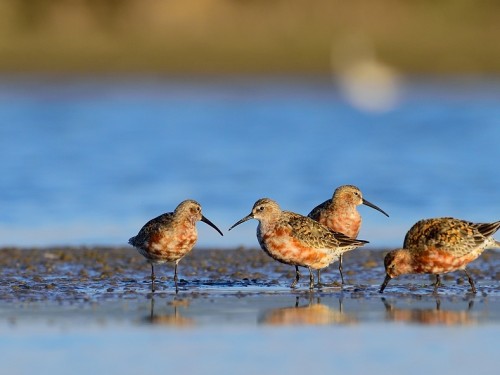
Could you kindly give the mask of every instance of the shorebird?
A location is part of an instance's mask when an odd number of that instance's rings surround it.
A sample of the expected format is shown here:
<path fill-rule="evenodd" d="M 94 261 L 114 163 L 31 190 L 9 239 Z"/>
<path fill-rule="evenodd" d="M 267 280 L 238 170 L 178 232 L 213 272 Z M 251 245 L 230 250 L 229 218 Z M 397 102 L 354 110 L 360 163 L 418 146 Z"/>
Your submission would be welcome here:
<path fill-rule="evenodd" d="M 300 278 L 299 266 L 308 268 L 310 275 L 310 289 L 314 288 L 314 277 L 311 269 L 321 269 L 336 261 L 342 253 L 349 251 L 368 243 L 368 241 L 353 239 L 341 233 L 334 232 L 316 221 L 304 216 L 288 211 L 282 211 L 279 205 L 274 201 L 268 198 L 262 198 L 255 203 L 250 214 L 246 216 L 229 228 L 229 230 L 246 221 L 253 218 L 259 221 L 257 229 L 257 238 L 262 249 L 274 259 L 282 263 L 295 266 L 296 275 L 291 287 L 295 287 Z"/>
<path fill-rule="evenodd" d="M 492 248 L 500 248 L 500 243 L 491 236 L 500 228 L 500 221 L 492 223 L 474 223 L 449 217 L 420 220 L 414 225 L 405 236 L 403 248 L 391 251 L 385 257 L 384 262 L 386 273 L 385 279 L 380 289 L 381 294 L 391 279 L 403 274 L 436 274 L 436 280 L 434 287 L 434 294 L 440 285 L 440 274 L 462 269 L 466 274 L 473 293 L 477 292 L 474 281 L 466 268 L 467 264 L 478 258 L 485 249 Z"/>
<path fill-rule="evenodd" d="M 332 197 L 314 208 L 307 216 L 326 226 L 333 231 L 342 233 L 351 238 L 357 238 L 362 224 L 362 218 L 356 207 L 362 204 L 370 207 L 380 212 L 389 217 L 387 213 L 377 206 L 363 198 L 361 191 L 358 187 L 351 185 L 342 185 L 335 190 Z M 339 257 L 339 268 L 342 284 L 344 284 L 342 261 L 342 253 Z M 320 272 L 318 269 L 318 284 L 321 285 Z"/>
<path fill-rule="evenodd" d="M 165 213 L 149 221 L 144 225 L 136 236 L 129 239 L 128 243 L 136 248 L 140 254 L 144 256 L 151 265 L 151 292 L 155 291 L 155 281 L 154 264 L 159 264 L 169 262 L 175 262 L 174 277 L 176 292 L 178 291 L 178 278 L 177 270 L 179 261 L 192 250 L 197 240 L 197 231 L 195 225 L 197 221 L 202 221 L 209 225 L 223 235 L 223 234 L 212 222 L 202 215 L 200 204 L 193 200 L 185 200 L 179 204 L 173 212 Z"/>

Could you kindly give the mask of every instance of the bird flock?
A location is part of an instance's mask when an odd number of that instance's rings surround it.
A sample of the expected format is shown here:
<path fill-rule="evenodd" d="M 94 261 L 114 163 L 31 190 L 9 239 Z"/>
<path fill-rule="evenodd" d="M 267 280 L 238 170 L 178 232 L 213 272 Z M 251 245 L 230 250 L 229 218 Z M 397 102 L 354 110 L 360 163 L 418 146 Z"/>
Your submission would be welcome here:
<path fill-rule="evenodd" d="M 307 268 L 309 272 L 309 289 L 328 285 L 321 282 L 321 270 L 338 261 L 341 283 L 345 283 L 343 275 L 342 258 L 344 253 L 365 245 L 369 241 L 357 239 L 363 221 L 356 206 L 366 205 L 389 217 L 387 213 L 377 206 L 364 199 L 359 188 L 352 185 L 343 185 L 336 189 L 332 197 L 314 208 L 307 216 L 281 209 L 277 202 L 268 198 L 262 198 L 256 201 L 250 213 L 230 227 L 229 230 L 253 218 L 259 222 L 257 228 L 257 239 L 263 251 L 277 261 L 295 267 L 295 277 L 291 285 L 292 289 L 296 287 L 301 277 L 299 267 Z M 378 292 L 383 293 L 391 279 L 404 274 L 435 274 L 434 294 L 441 284 L 440 275 L 462 269 L 467 277 L 473 293 L 477 292 L 474 281 L 465 266 L 479 257 L 485 249 L 500 248 L 500 243 L 492 237 L 500 227 L 500 221 L 489 223 L 476 223 L 449 217 L 420 220 L 406 234 L 402 248 L 391 251 L 384 258 L 386 276 Z M 185 200 L 178 205 L 173 212 L 163 214 L 149 221 L 142 227 L 137 235 L 129 239 L 129 244 L 135 247 L 151 265 L 151 291 L 155 292 L 155 278 L 154 265 L 170 262 L 175 263 L 174 274 L 175 289 L 178 293 L 178 262 L 192 250 L 197 240 L 196 222 L 201 220 L 223 235 L 219 228 L 202 214 L 201 205 L 193 200 Z M 316 283 L 313 271 L 317 271 Z"/>

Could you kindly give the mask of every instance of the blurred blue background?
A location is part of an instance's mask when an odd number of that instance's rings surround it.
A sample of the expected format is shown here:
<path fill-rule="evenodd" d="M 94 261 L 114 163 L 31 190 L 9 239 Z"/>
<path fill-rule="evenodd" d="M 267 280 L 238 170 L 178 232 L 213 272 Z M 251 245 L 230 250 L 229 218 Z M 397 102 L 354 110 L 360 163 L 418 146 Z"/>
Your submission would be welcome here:
<path fill-rule="evenodd" d="M 316 205 L 329 198 L 338 185 L 355 184 L 363 191 L 364 197 L 389 213 L 390 219 L 365 206 L 359 208 L 364 220 L 359 237 L 370 241 L 373 248 L 401 245 L 406 232 L 415 221 L 425 217 L 454 216 L 474 221 L 500 220 L 500 178 L 498 174 L 500 127 L 500 82 L 494 80 L 440 79 L 414 77 L 398 83 L 396 99 L 386 109 L 365 110 L 351 100 L 340 83 L 329 78 L 271 77 L 180 79 L 151 76 L 106 78 L 31 76 L 24 78 L 4 76 L 0 87 L 0 244 L 18 246 L 77 245 L 125 245 L 146 221 L 164 212 L 171 211 L 185 198 L 194 198 L 202 204 L 204 214 L 225 232 L 224 238 L 202 223 L 198 224 L 200 247 L 258 246 L 255 236 L 256 222 L 247 223 L 228 233 L 227 228 L 248 213 L 256 199 L 266 196 L 277 200 L 284 209 L 306 214 Z"/>

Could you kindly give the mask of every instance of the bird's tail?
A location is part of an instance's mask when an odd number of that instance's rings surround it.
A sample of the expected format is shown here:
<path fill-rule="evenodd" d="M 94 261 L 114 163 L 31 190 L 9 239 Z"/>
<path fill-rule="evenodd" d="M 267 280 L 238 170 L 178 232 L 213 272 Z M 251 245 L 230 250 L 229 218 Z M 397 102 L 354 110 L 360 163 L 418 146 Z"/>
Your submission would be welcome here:
<path fill-rule="evenodd" d="M 498 222 L 488 223 L 483 223 L 477 224 L 477 228 L 481 234 L 485 237 L 489 237 L 494 235 L 500 228 L 500 221 L 496 221 Z M 496 241 L 497 243 L 498 245 L 498 241 Z"/>

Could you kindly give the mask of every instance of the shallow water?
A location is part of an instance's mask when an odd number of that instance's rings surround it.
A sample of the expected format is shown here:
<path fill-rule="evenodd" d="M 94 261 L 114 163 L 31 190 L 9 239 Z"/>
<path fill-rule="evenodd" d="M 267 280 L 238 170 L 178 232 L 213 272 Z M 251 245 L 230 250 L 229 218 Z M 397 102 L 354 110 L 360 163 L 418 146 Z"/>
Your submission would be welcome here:
<path fill-rule="evenodd" d="M 445 276 L 437 297 L 432 292 L 432 279 L 425 275 L 401 277 L 391 282 L 382 296 L 377 292 L 384 277 L 382 251 L 357 250 L 345 259 L 346 286 L 340 289 L 338 271 L 333 265 L 322 277 L 336 286 L 308 292 L 306 274 L 296 290 L 289 289 L 294 269 L 274 262 L 261 251 L 237 247 L 256 247 L 255 222 L 249 222 L 228 233 L 226 229 L 249 212 L 254 201 L 264 195 L 275 199 L 286 209 L 304 213 L 329 197 L 338 184 L 358 184 L 367 199 L 390 213 L 390 219 L 367 207 L 360 208 L 364 221 L 360 237 L 370 241 L 369 250 L 399 246 L 411 225 L 420 218 L 452 215 L 474 221 L 498 221 L 500 176 L 495 172 L 500 155 L 497 145 L 500 132 L 499 80 L 437 80 L 430 77 L 405 81 L 395 107 L 384 113 L 366 113 L 351 106 L 329 79 L 246 78 L 227 80 L 189 80 L 148 77 L 137 79 L 115 79 L 30 77 L 23 79 L 3 77 L 0 81 L 0 243 L 16 247 L 0 250 L 0 357 L 2 372 L 18 374 L 158 373 L 220 374 L 291 373 L 347 373 L 466 374 L 489 371 L 497 366 L 500 326 L 500 254 L 488 251 L 469 266 L 480 293 L 472 296 L 466 279 L 459 271 Z M 157 294 L 150 296 L 149 267 L 136 251 L 124 245 L 147 220 L 174 207 L 186 197 L 200 200 L 205 215 L 224 231 L 224 238 L 201 223 L 198 247 L 180 263 L 180 293 L 174 293 L 171 265 L 158 267 Z M 83 247 L 66 249 L 65 244 Z"/>
<path fill-rule="evenodd" d="M 424 327 L 419 325 L 381 324 L 374 323 L 354 326 L 320 326 L 286 327 L 243 326 L 238 328 L 213 326 L 196 329 L 144 325 L 131 327 L 105 324 L 75 328 L 46 327 L 35 329 L 2 329 L 1 343 L 7 341 L 9 345 L 2 345 L 2 367 L 10 373 L 30 373 L 51 374 L 67 373 L 86 374 L 93 372 L 116 374 L 132 374 L 163 371 L 169 373 L 212 374 L 231 373 L 253 374 L 258 373 L 269 374 L 279 372 L 298 374 L 306 371 L 339 372 L 350 374 L 363 373 L 368 369 L 375 374 L 386 374 L 388 366 L 394 371 L 412 374 L 427 373 L 431 374 L 448 373 L 464 374 L 490 371 L 497 364 L 498 326 L 487 325 L 476 327 Z"/>
<path fill-rule="evenodd" d="M 211 292 L 195 297 L 189 295 L 145 297 L 86 306 L 29 304 L 14 313 L 2 307 L 1 337 L 0 341 L 2 368 L 10 373 L 44 373 L 60 374 L 68 372 L 82 374 L 92 371 L 130 374 L 163 369 L 169 373 L 177 371 L 201 374 L 227 373 L 237 371 L 246 374 L 259 372 L 268 373 L 285 371 L 293 374 L 305 371 L 336 371 L 355 373 L 368 368 L 375 374 L 385 374 L 389 365 L 393 370 L 413 374 L 422 372 L 439 373 L 444 370 L 460 374 L 472 371 L 487 371 L 496 361 L 500 315 L 500 300 L 480 297 L 441 298 L 438 310 L 435 297 L 396 299 L 390 296 L 384 302 L 380 297 L 368 299 L 325 293 L 311 297 L 306 293 L 292 293 L 284 290 L 263 292 L 254 290 L 243 294 Z M 472 358 L 463 362 L 457 358 Z"/>
<path fill-rule="evenodd" d="M 195 250 L 179 263 L 180 287 L 176 295 L 172 279 L 173 268 L 167 265 L 157 266 L 157 293 L 150 294 L 149 266 L 137 252 L 127 248 L 50 248 L 46 249 L 1 249 L 0 259 L 3 275 L 0 285 L 0 358 L 3 370 L 15 374 L 111 373 L 130 374 L 161 371 L 200 374 L 241 373 L 301 373 L 308 371 L 359 373 L 368 369 L 374 374 L 386 374 L 388 369 L 411 374 L 448 372 L 458 374 L 489 371 L 497 361 L 498 338 L 500 331 L 500 276 L 496 271 L 500 264 L 500 253 L 487 252 L 468 267 L 480 292 L 471 295 L 465 276 L 458 272 L 446 275 L 438 294 L 433 294 L 432 279 L 424 275 L 408 276 L 392 280 L 383 295 L 377 292 L 384 275 L 382 265 L 383 251 L 357 250 L 345 258 L 346 285 L 309 290 L 306 276 L 296 289 L 289 289 L 294 268 L 274 262 L 260 250 L 241 249 L 227 250 Z M 337 268 L 333 266 L 323 273 L 323 281 L 336 282 L 339 277 Z"/>
<path fill-rule="evenodd" d="M 384 113 L 363 112 L 350 105 L 328 76 L 311 79 L 276 77 L 247 77 L 228 79 L 176 79 L 156 77 L 102 79 L 89 77 L 52 78 L 31 76 L 23 79 L 4 77 L 0 80 L 0 208 L 0 244 L 19 246 L 74 245 L 124 245 L 148 219 L 175 208 L 182 199 L 195 198 L 202 204 L 205 215 L 224 231 L 250 211 L 252 205 L 258 198 L 267 196 L 275 199 L 286 209 L 306 214 L 316 205 L 330 197 L 335 187 L 344 184 L 358 184 L 367 199 L 390 213 L 390 219 L 367 207 L 360 208 L 364 221 L 360 236 L 376 248 L 400 245 L 406 232 L 414 222 L 424 217 L 454 216 L 474 221 L 498 221 L 500 177 L 496 171 L 500 153 L 497 143 L 500 136 L 500 81 L 496 79 L 475 80 L 462 78 L 439 80 L 433 77 L 415 77 L 402 83 L 395 107 Z M 256 246 L 255 223 L 249 222 L 222 237 L 206 225 L 198 224 L 201 247 Z"/>

